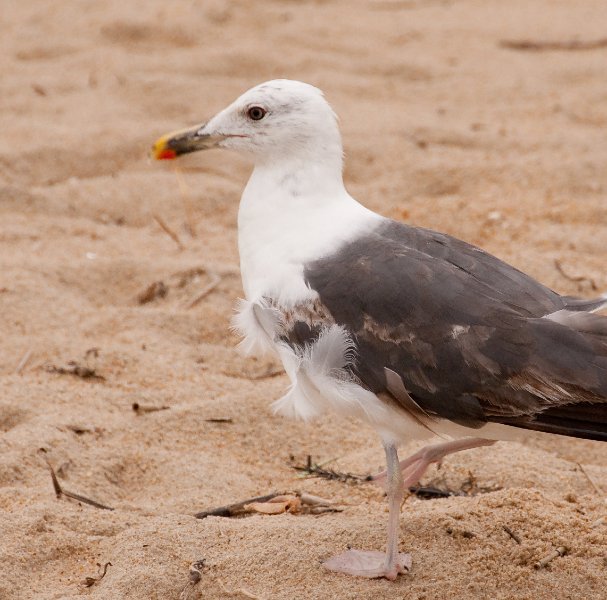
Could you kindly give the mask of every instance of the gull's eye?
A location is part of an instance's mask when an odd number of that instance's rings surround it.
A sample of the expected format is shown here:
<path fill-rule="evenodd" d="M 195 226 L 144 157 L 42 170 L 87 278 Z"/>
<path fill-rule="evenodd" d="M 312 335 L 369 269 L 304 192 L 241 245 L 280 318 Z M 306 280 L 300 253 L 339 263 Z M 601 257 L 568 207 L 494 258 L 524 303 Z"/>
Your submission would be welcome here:
<path fill-rule="evenodd" d="M 265 109 L 259 106 L 251 106 L 247 111 L 247 116 L 252 120 L 257 121 L 263 119 L 267 112 Z"/>

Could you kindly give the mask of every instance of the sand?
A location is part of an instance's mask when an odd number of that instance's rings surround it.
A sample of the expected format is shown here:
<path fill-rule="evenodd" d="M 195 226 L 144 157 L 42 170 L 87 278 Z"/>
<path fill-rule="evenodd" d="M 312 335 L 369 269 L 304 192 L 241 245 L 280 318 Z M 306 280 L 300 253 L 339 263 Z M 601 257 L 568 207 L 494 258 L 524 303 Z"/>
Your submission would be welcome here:
<path fill-rule="evenodd" d="M 606 512 L 603 495 L 588 480 L 607 490 L 607 445 L 549 436 L 454 455 L 424 477 L 457 490 L 473 475 L 478 495 L 426 500 L 410 497 L 403 506 L 401 548 L 413 554 L 413 572 L 394 583 L 356 579 L 326 572 L 319 562 L 349 546 L 381 550 L 387 513 L 382 491 L 370 485 L 298 478 L 291 465 L 312 458 L 333 468 L 366 475 L 382 466 L 382 451 L 376 435 L 361 423 L 329 417 L 309 425 L 274 416 L 269 406 L 288 385 L 271 362 L 240 357 L 228 327 L 235 300 L 241 295 L 236 242 L 237 201 L 251 167 L 243 158 L 217 151 L 185 157 L 178 165 L 153 163 L 146 155 L 153 140 L 165 131 L 203 121 L 253 84 L 275 77 L 299 78 L 322 87 L 341 118 L 347 161 L 345 175 L 350 191 L 371 208 L 395 218 L 445 231 L 488 249 L 562 293 L 590 296 L 607 289 L 607 49 L 534 52 L 500 47 L 500 40 L 593 40 L 604 37 L 607 8 L 603 0 L 463 1 L 213 1 L 99 0 L 93 3 L 3 0 L 0 27 L 2 140 L 0 155 L 0 599 L 178 599 L 188 582 L 189 563 L 205 558 L 201 581 L 186 591 L 187 598 L 340 599 L 597 599 L 607 597 L 607 524 L 595 524 Z M 194 512 L 272 491 L 303 490 L 335 501 L 346 510 L 335 514 L 194 519 Z M 108 511 L 55 496 L 41 447 L 64 487 L 115 508 Z M 155 282 L 163 282 L 165 293 L 141 305 L 137 297 Z M 568 551 L 539 571 L 532 564 L 561 545 Z M 81 582 L 111 561 L 104 579 L 87 588 Z M 209 283 L 218 285 L 193 307 L 187 307 Z M 70 360 L 98 377 L 78 377 Z M 158 225 L 159 218 L 178 236 L 179 245 Z M 164 410 L 135 413 L 132 403 Z M 520 545 L 503 530 L 506 525 L 521 537 Z M 403 456 L 420 445 L 404 444 Z"/>

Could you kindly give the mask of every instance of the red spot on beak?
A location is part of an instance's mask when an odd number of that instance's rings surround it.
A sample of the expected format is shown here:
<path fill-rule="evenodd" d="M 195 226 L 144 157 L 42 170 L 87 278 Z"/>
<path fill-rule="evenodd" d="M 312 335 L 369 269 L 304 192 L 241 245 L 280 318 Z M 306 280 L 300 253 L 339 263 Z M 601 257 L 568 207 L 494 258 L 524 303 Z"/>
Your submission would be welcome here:
<path fill-rule="evenodd" d="M 158 160 L 171 160 L 176 158 L 177 156 L 175 150 L 169 148 L 165 148 L 157 153 L 155 157 Z"/>

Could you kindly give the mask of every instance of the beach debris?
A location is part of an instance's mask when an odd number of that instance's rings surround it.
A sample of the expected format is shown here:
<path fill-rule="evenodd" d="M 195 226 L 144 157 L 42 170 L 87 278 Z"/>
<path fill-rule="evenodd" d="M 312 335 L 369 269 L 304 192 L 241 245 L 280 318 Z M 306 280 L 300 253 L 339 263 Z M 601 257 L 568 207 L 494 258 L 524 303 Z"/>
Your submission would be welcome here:
<path fill-rule="evenodd" d="M 208 275 L 209 282 L 190 299 L 183 303 L 182 309 L 191 309 L 197 305 L 212 292 L 215 290 L 222 280 L 222 275 L 217 273 L 213 270 L 205 268 L 194 268 L 186 271 L 175 273 L 168 278 L 172 280 L 168 284 L 161 280 L 155 281 L 150 284 L 135 296 L 135 301 L 141 305 L 149 303 L 159 298 L 165 298 L 168 294 L 171 287 L 184 288 L 191 283 L 195 283 L 199 280 L 201 276 Z"/>
<path fill-rule="evenodd" d="M 521 537 L 508 526 L 507 525 L 503 525 L 502 527 L 505 532 L 518 544 L 521 545 L 522 541 Z"/>
<path fill-rule="evenodd" d="M 564 546 L 560 546 L 536 562 L 533 566 L 537 570 L 544 568 L 550 564 L 556 558 L 565 556 L 569 550 Z"/>
<path fill-rule="evenodd" d="M 230 517 L 237 517 L 247 513 L 244 505 L 256 502 L 266 502 L 282 493 L 277 492 L 262 496 L 251 498 L 205 511 L 198 512 L 194 516 L 199 519 L 203 519 L 209 516 Z"/>
<path fill-rule="evenodd" d="M 326 468 L 323 466 L 333 461 L 327 461 L 321 465 L 313 463 L 311 455 L 307 455 L 306 465 L 290 465 L 294 470 L 299 471 L 301 477 L 316 477 L 324 479 L 346 483 L 356 483 L 369 482 L 373 479 L 371 475 L 361 476 Z"/>
<path fill-rule="evenodd" d="M 562 277 L 563 277 L 569 281 L 578 283 L 578 289 L 583 289 L 583 284 L 588 283 L 590 287 L 593 291 L 597 291 L 598 287 L 594 279 L 586 276 L 580 275 L 571 275 L 566 272 L 563 268 L 561 263 L 558 259 L 554 259 L 554 263 L 555 267 Z"/>
<path fill-rule="evenodd" d="M 212 423 L 224 423 L 231 424 L 233 423 L 233 419 L 229 417 L 212 417 L 214 418 L 210 418 L 204 419 L 205 422 Z"/>
<path fill-rule="evenodd" d="M 308 512 L 312 514 L 319 515 L 325 514 L 331 512 L 343 512 L 344 509 L 335 505 L 335 503 L 330 500 L 304 492 L 298 492 L 299 497 L 305 508 L 305 512 Z"/>
<path fill-rule="evenodd" d="M 188 581 L 182 591 L 179 597 L 180 600 L 192 600 L 199 597 L 194 591 L 195 588 L 202 578 L 202 571 L 204 568 L 206 559 L 203 558 L 190 564 L 189 569 Z"/>
<path fill-rule="evenodd" d="M 445 531 L 447 534 L 457 538 L 461 537 L 465 539 L 471 539 L 477 537 L 476 533 L 470 530 L 457 527 L 452 527 L 450 526 L 445 529 Z"/>
<path fill-rule="evenodd" d="M 96 577 L 86 577 L 82 580 L 81 584 L 86 587 L 91 587 L 103 579 L 105 576 L 109 566 L 113 566 L 111 562 L 106 562 L 103 567 L 103 571 Z M 102 568 L 101 567 L 100 563 L 96 563 L 98 567 Z"/>
<path fill-rule="evenodd" d="M 203 519 L 209 516 L 232 517 L 239 517 L 253 513 L 268 514 L 281 514 L 287 512 L 293 513 L 318 514 L 329 512 L 340 512 L 344 509 L 337 506 L 330 500 L 300 491 L 278 492 L 248 499 L 228 505 L 200 512 L 194 515 L 197 519 Z"/>
<path fill-rule="evenodd" d="M 466 492 L 459 490 L 442 489 L 434 486 L 429 485 L 425 486 L 416 485 L 408 487 L 408 491 L 421 499 L 428 499 L 445 498 L 455 496 L 468 496 Z"/>
<path fill-rule="evenodd" d="M 285 373 L 283 366 L 275 363 L 270 362 L 266 364 L 250 366 L 248 365 L 241 367 L 238 365 L 232 366 L 222 370 L 223 374 L 229 377 L 254 381 L 275 377 Z"/>
<path fill-rule="evenodd" d="M 137 303 L 141 305 L 149 303 L 153 301 L 158 298 L 164 298 L 168 293 L 169 289 L 163 281 L 156 281 L 152 283 L 136 296 Z"/>
<path fill-rule="evenodd" d="M 268 364 L 266 368 L 260 371 L 260 372 L 247 374 L 246 378 L 252 380 L 260 380 L 275 377 L 285 373 L 284 368 L 280 365 Z"/>
<path fill-rule="evenodd" d="M 183 250 L 184 246 L 176 232 L 172 230 L 162 218 L 159 214 L 152 214 L 153 218 L 156 222 L 167 235 L 174 241 L 177 246 L 179 250 Z"/>
<path fill-rule="evenodd" d="M 15 374 L 20 375 L 23 371 L 29 362 L 33 354 L 33 349 L 31 346 L 24 354 L 20 360 L 15 370 Z"/>
<path fill-rule="evenodd" d="M 82 503 L 90 505 L 100 509 L 113 511 L 113 508 L 81 495 L 66 490 L 60 485 L 54 469 L 51 464 L 46 455 L 47 451 L 43 448 L 39 448 L 39 452 L 46 464 L 50 472 L 53 486 L 57 499 L 59 499 L 64 496 Z"/>
<path fill-rule="evenodd" d="M 419 498 L 424 500 L 450 497 L 455 496 L 469 496 L 496 491 L 502 488 L 496 485 L 488 486 L 479 486 L 473 474 L 468 471 L 468 478 L 462 482 L 460 489 L 451 489 L 445 485 L 444 477 L 435 479 L 424 485 L 413 485 L 408 488 L 409 492 Z M 331 460 L 320 465 L 313 463 L 312 457 L 308 454 L 306 465 L 291 465 L 292 468 L 300 472 L 300 477 L 318 477 L 323 479 L 345 483 L 375 483 L 373 475 L 357 475 L 347 472 L 342 472 L 325 467 Z"/>
<path fill-rule="evenodd" d="M 500 40 L 499 44 L 501 47 L 515 50 L 540 52 L 545 51 L 574 51 L 593 50 L 603 48 L 607 48 L 607 38 L 600 38 L 593 40 L 583 40 L 549 41 L 525 40 Z"/>
<path fill-rule="evenodd" d="M 31 86 L 32 90 L 39 96 L 47 96 L 47 89 L 43 86 L 39 84 L 36 83 L 32 83 Z"/>
<path fill-rule="evenodd" d="M 221 277 L 217 274 L 213 272 L 209 273 L 210 279 L 209 283 L 197 294 L 191 300 L 186 303 L 185 308 L 190 309 L 194 307 L 198 304 L 216 288 L 221 281 Z"/>
<path fill-rule="evenodd" d="M 186 182 L 181 170 L 176 164 L 173 169 L 178 185 L 183 204 L 186 220 L 185 228 L 192 238 L 197 238 L 197 223 L 195 218 L 190 188 Z"/>
<path fill-rule="evenodd" d="M 170 409 L 170 407 L 165 405 L 161 406 L 152 406 L 142 405 L 135 401 L 132 405 L 132 409 L 136 414 L 140 415 L 142 414 L 156 412 Z"/>
<path fill-rule="evenodd" d="M 95 366 L 91 364 L 91 360 L 99 357 L 100 350 L 97 346 L 87 349 L 84 355 L 84 364 L 79 363 L 78 361 L 72 360 L 70 361 L 64 366 L 59 367 L 55 365 L 46 365 L 46 370 L 51 373 L 72 375 L 84 379 L 90 379 L 102 381 L 106 378 L 97 373 Z"/>
<path fill-rule="evenodd" d="M 52 373 L 73 375 L 80 378 L 84 379 L 105 380 L 105 377 L 98 374 L 95 369 L 88 366 L 82 365 L 77 362 L 72 360 L 62 367 L 58 367 L 54 365 L 48 365 L 46 368 L 47 371 Z"/>
<path fill-rule="evenodd" d="M 584 475 L 598 496 L 605 498 L 606 494 L 590 476 L 582 464 L 578 462 L 576 464 Z"/>
<path fill-rule="evenodd" d="M 470 471 L 468 471 L 468 477 L 462 481 L 458 489 L 454 489 L 448 486 L 444 475 L 433 479 L 423 485 L 419 485 L 409 487 L 409 491 L 422 499 L 427 499 L 442 498 L 454 496 L 471 496 L 498 491 L 502 487 L 496 484 L 484 486 L 479 485 L 476 476 Z"/>
<path fill-rule="evenodd" d="M 287 512 L 294 513 L 300 512 L 302 504 L 301 499 L 295 495 L 287 494 L 276 496 L 264 502 L 255 502 L 247 504 L 243 507 L 248 511 L 264 514 L 279 514 Z"/>

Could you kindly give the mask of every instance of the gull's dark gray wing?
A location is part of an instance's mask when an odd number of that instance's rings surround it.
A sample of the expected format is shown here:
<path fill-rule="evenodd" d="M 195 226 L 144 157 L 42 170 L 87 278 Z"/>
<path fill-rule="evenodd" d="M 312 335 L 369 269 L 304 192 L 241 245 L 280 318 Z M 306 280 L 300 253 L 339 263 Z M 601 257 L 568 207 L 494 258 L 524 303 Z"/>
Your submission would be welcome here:
<path fill-rule="evenodd" d="M 387 391 L 386 368 L 399 375 L 410 396 L 425 412 L 475 427 L 487 421 L 587 438 L 607 440 L 607 318 L 575 311 L 573 299 L 562 297 L 521 272 L 480 249 L 443 234 L 386 220 L 374 231 L 345 245 L 336 253 L 306 265 L 304 273 L 307 284 L 319 294 L 319 310 L 349 331 L 357 347 L 355 374 L 366 387 L 377 393 Z M 314 339 L 323 320 L 309 315 L 292 321 L 288 340 L 295 345 Z M 558 312 L 558 318 L 545 317 Z"/>

